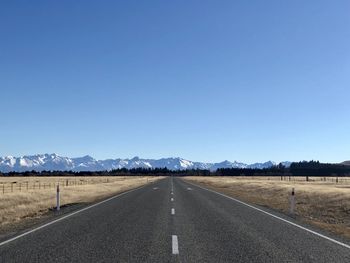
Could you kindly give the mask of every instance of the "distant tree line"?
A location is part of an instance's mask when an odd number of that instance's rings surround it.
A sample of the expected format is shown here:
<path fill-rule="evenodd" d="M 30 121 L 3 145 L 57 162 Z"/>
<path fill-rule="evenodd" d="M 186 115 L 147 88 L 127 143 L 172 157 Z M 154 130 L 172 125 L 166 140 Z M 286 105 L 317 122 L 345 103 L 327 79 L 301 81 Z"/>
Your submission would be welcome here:
<path fill-rule="evenodd" d="M 169 175 L 178 176 L 308 176 L 326 176 L 328 177 L 335 176 L 333 177 L 350 176 L 350 165 L 337 164 L 321 163 L 318 161 L 310 161 L 308 162 L 304 161 L 302 162 L 296 162 L 291 164 L 290 167 L 286 167 L 281 164 L 269 168 L 261 169 L 235 168 L 224 168 L 213 171 L 200 169 L 184 170 L 170 170 L 166 168 L 139 168 L 127 169 L 125 168 L 108 171 L 82 171 L 78 172 L 72 171 L 34 171 L 18 172 L 0 173 L 0 176 L 171 176 Z"/>
<path fill-rule="evenodd" d="M 180 176 L 205 176 L 210 175 L 210 170 L 201 170 L 197 169 L 189 170 L 170 170 L 166 168 L 134 168 L 130 169 L 122 168 L 121 169 L 117 169 L 109 171 L 78 171 L 80 172 L 74 171 L 35 171 L 35 170 L 23 172 L 16 172 L 0 173 L 0 176 L 59 176 L 63 176 L 61 177 L 68 176 L 167 176 L 171 175 Z"/>
<path fill-rule="evenodd" d="M 337 164 L 321 163 L 318 161 L 309 161 L 311 162 L 306 162 L 292 163 L 289 169 L 291 173 L 295 176 L 304 176 L 302 175 L 311 176 L 350 176 L 350 167 L 349 165 Z"/>
<path fill-rule="evenodd" d="M 329 177 L 344 176 L 350 176 L 350 165 L 337 164 L 321 163 L 318 161 L 310 161 L 308 162 L 304 161 L 302 162 L 295 162 L 290 165 L 290 167 L 286 167 L 281 164 L 269 168 L 261 169 L 244 169 L 232 168 L 218 169 L 215 174 L 221 176 L 319 176 L 323 177 L 325 176 Z"/>

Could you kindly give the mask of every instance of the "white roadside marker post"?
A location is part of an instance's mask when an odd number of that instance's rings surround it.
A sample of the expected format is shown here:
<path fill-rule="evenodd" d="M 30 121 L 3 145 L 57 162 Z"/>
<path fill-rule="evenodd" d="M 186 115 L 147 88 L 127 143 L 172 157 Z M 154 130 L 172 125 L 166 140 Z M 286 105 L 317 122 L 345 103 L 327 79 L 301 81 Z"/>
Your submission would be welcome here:
<path fill-rule="evenodd" d="M 56 202 L 56 210 L 59 211 L 60 209 L 60 194 L 59 183 L 57 186 Z"/>
<path fill-rule="evenodd" d="M 293 215 L 294 215 L 295 205 L 295 193 L 294 188 L 292 188 L 292 192 L 290 198 L 290 214 Z"/>

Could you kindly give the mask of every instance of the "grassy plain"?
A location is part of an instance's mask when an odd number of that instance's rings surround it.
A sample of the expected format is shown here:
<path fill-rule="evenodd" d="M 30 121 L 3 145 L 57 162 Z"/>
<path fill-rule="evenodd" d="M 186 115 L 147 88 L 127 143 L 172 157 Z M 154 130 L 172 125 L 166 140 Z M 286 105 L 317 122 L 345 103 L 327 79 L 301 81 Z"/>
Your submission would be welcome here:
<path fill-rule="evenodd" d="M 279 177 L 185 177 L 185 179 L 192 182 L 228 195 L 249 203 L 274 209 L 284 213 L 289 214 L 290 203 L 289 202 L 289 197 L 293 188 L 295 188 L 296 203 L 295 212 L 295 217 L 303 221 L 325 229 L 339 235 L 350 238 L 350 178 L 341 178 L 337 184 L 334 178 L 309 178 L 313 181 L 306 182 L 304 178 L 291 178 L 291 181 L 285 180 L 281 181 Z"/>
<path fill-rule="evenodd" d="M 0 228 L 15 224 L 22 221 L 40 217 L 56 206 L 56 186 L 60 183 L 61 206 L 80 203 L 90 203 L 125 191 L 160 179 L 163 177 L 120 177 L 122 176 L 104 177 L 99 177 L 0 177 Z"/>

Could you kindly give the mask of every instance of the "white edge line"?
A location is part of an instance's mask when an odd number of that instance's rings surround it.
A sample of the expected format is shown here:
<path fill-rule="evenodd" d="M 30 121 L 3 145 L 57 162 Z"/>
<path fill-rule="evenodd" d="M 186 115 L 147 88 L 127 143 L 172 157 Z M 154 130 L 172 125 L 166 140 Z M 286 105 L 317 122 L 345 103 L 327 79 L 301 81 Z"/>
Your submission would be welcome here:
<path fill-rule="evenodd" d="M 178 239 L 177 235 L 172 235 L 172 254 L 179 254 L 178 243 Z"/>
<path fill-rule="evenodd" d="M 226 195 L 204 187 L 194 184 L 190 182 L 186 181 L 186 183 L 188 183 L 194 186 L 196 186 L 204 190 L 206 190 L 217 194 L 232 200 L 246 206 L 251 208 L 268 215 L 284 222 L 289 224 L 306 231 L 320 237 L 337 244 L 349 249 L 350 249 L 350 245 L 344 243 L 336 240 L 332 238 L 326 236 L 322 234 L 302 226 L 280 217 L 268 212 L 251 205 L 248 204 L 232 197 Z"/>
<path fill-rule="evenodd" d="M 87 210 L 104 203 L 121 196 L 126 194 L 140 189 L 143 188 L 149 184 L 147 184 L 143 185 L 143 186 L 129 190 L 125 192 L 118 194 L 109 198 L 94 204 L 84 208 L 57 219 L 45 224 L 33 229 L 14 237 L 4 241 L 0 243 L 0 247 L 13 241 L 30 234 L 39 230 L 46 227 L 68 218 L 72 216 Z"/>

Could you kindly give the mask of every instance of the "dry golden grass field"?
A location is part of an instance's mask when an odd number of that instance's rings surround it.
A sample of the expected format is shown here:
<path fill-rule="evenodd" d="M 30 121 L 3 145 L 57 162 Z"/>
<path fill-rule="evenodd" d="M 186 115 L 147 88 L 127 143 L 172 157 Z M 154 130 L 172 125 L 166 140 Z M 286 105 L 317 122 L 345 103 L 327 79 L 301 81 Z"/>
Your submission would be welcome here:
<path fill-rule="evenodd" d="M 0 177 L 0 229 L 28 219 L 38 218 L 56 206 L 56 188 L 58 184 L 60 185 L 61 201 L 61 207 L 68 204 L 85 203 L 90 203 L 109 196 L 161 179 L 162 177 L 120 177 L 122 176 L 104 177 L 99 177 Z"/>
<path fill-rule="evenodd" d="M 310 182 L 306 182 L 304 177 L 293 178 L 289 181 L 285 180 L 281 181 L 279 177 L 185 177 L 185 179 L 236 198 L 249 203 L 267 207 L 289 214 L 290 203 L 289 202 L 289 197 L 293 188 L 295 188 L 296 204 L 295 211 L 295 215 L 298 219 L 325 229 L 339 235 L 350 238 L 350 178 L 340 178 L 337 184 L 334 178 L 310 178 Z"/>

